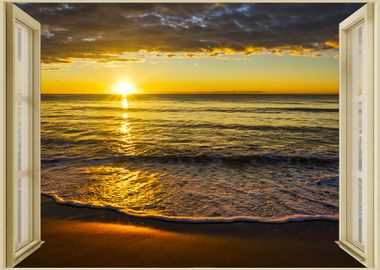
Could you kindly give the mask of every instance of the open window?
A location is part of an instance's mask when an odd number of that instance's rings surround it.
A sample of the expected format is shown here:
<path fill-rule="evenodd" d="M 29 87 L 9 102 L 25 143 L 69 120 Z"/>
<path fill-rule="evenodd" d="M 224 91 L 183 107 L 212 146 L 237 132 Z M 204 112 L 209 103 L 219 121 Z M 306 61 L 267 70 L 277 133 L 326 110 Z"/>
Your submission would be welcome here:
<path fill-rule="evenodd" d="M 340 24 L 340 202 L 340 234 L 338 244 L 351 255 L 368 267 L 372 267 L 374 263 L 374 210 L 375 206 L 374 195 L 375 190 L 374 171 L 374 99 L 374 35 L 373 4 L 367 4 Z M 7 20 L 6 38 L 7 42 L 7 62 L 6 66 L 7 82 L 7 101 L 6 176 L 6 199 L 7 267 L 13 267 L 41 246 L 40 223 L 40 82 L 40 24 L 13 4 L 9 3 L 6 10 Z"/>
<path fill-rule="evenodd" d="M 370 268 L 373 264 L 374 212 L 374 170 L 374 152 L 373 148 L 374 142 L 374 110 L 373 106 L 374 94 L 373 82 L 374 78 L 373 43 L 373 9 L 371 4 L 367 4 L 360 9 L 340 24 L 340 66 L 341 70 L 340 87 L 340 238 L 338 244 L 354 257 Z"/>
<path fill-rule="evenodd" d="M 39 74 L 40 70 L 40 24 L 13 4 L 8 4 L 7 9 L 7 115 L 7 203 L 7 266 L 12 267 L 34 251 L 41 245 L 40 234 L 40 130 L 39 126 L 40 88 Z"/>

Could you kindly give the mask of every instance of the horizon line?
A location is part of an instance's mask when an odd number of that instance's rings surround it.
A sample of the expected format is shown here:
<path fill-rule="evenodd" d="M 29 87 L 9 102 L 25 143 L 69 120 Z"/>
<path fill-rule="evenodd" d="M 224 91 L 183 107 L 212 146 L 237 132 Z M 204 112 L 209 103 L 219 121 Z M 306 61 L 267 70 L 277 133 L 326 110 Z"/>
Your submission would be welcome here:
<path fill-rule="evenodd" d="M 339 95 L 339 91 L 338 93 L 140 93 L 128 94 L 128 96 L 143 95 Z M 41 95 L 112 95 L 119 96 L 124 94 L 106 93 L 41 93 Z"/>

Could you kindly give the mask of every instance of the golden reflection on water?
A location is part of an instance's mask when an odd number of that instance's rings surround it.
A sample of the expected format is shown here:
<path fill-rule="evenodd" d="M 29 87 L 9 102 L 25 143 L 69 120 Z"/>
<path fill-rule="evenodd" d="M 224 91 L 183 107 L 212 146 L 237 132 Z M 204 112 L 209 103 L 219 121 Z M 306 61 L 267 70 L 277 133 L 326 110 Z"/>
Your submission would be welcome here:
<path fill-rule="evenodd" d="M 119 129 L 120 133 L 122 133 L 122 135 L 124 138 L 125 139 L 129 139 L 127 140 L 131 139 L 130 132 L 131 131 L 130 124 L 129 125 L 128 121 L 122 121 L 121 123 L 121 127 Z"/>
<path fill-rule="evenodd" d="M 135 155 L 134 143 L 133 140 L 132 135 L 132 131 L 129 120 L 129 116 L 127 112 L 123 111 L 121 115 L 121 119 L 119 128 L 118 130 L 120 134 L 122 144 L 120 144 L 120 149 L 118 149 L 118 151 L 126 155 Z M 128 100 L 128 96 L 126 95 L 122 95 L 121 100 L 121 108 L 125 110 L 127 110 L 129 106 Z"/>
<path fill-rule="evenodd" d="M 127 95 L 122 95 L 122 100 L 121 104 L 123 109 L 127 109 L 129 104 L 128 103 L 128 99 Z"/>
<path fill-rule="evenodd" d="M 162 199 L 162 188 L 159 179 L 164 175 L 160 173 L 155 173 L 148 170 L 134 167 L 127 164 L 116 166 L 94 166 L 86 169 L 85 171 L 94 181 L 90 184 L 85 186 L 81 196 L 80 201 L 92 204 L 98 206 L 112 206 L 117 207 L 123 212 L 130 214 L 139 214 L 139 211 L 143 211 L 145 214 L 154 215 L 158 215 L 163 214 L 155 208 L 159 209 L 164 207 Z"/>

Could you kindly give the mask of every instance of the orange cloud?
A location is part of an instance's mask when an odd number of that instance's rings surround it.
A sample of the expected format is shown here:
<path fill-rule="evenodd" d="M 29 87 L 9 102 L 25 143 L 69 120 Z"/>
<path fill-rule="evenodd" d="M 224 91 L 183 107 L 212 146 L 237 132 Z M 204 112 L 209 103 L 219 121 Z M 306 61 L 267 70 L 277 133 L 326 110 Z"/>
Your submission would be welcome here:
<path fill-rule="evenodd" d="M 334 40 L 328 40 L 324 42 L 325 45 L 335 49 L 339 48 L 339 42 Z"/>

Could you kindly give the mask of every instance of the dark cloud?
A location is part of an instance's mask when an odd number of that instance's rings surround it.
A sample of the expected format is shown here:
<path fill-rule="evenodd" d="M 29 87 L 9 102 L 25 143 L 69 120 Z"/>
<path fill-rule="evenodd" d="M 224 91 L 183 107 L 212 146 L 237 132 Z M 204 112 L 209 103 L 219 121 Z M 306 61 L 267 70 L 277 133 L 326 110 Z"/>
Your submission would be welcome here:
<path fill-rule="evenodd" d="M 145 4 L 114 4 L 19 4 L 19 6 L 42 23 L 42 55 L 44 63 L 67 63 L 77 58 L 84 59 L 95 59 L 102 62 L 117 61 L 129 61 L 115 56 L 124 53 L 141 51 L 156 52 L 164 52 L 168 55 L 182 52 L 189 56 L 201 52 L 211 55 L 218 55 L 226 51 L 248 54 L 265 51 L 279 53 L 283 50 L 297 52 L 315 52 L 316 56 L 322 50 L 336 49 L 338 40 L 338 24 L 363 4 L 183 4 L 168 3 L 162 4 L 143 3 Z"/>

